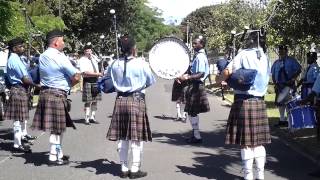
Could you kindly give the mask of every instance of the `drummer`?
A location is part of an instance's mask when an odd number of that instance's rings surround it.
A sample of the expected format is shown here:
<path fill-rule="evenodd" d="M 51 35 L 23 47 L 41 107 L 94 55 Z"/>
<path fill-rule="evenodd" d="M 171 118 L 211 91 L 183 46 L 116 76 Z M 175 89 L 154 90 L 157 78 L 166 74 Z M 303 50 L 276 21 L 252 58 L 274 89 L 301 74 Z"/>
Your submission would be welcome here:
<path fill-rule="evenodd" d="M 306 98 L 304 98 L 298 103 L 301 104 L 310 104 L 315 106 L 316 108 L 316 118 L 317 120 L 320 119 L 320 108 L 319 103 L 320 105 L 320 98 L 319 100 L 320 94 L 320 73 L 319 73 L 315 81 L 311 91 Z M 320 169 L 319 167 L 317 168 L 308 174 L 308 175 L 313 177 L 320 178 Z M 319 139 L 319 131 L 317 135 Z M 315 102 L 315 98 L 316 96 L 316 100 Z"/>
<path fill-rule="evenodd" d="M 295 91 L 296 87 L 295 83 L 296 79 L 301 72 L 301 66 L 295 58 L 288 56 L 288 50 L 287 46 L 283 45 L 279 45 L 278 47 L 279 55 L 279 59 L 274 62 L 271 69 L 273 84 L 274 82 L 275 94 L 276 92 L 275 104 L 278 106 L 280 115 L 280 119 L 277 125 L 277 126 L 281 126 L 288 127 L 288 122 L 286 117 L 285 119 L 285 102 L 278 102 L 277 100 L 279 95 L 285 88 L 286 87 L 293 89 L 293 93 Z"/>
<path fill-rule="evenodd" d="M 205 51 L 205 42 L 204 37 L 200 36 L 195 38 L 193 42 L 193 47 L 195 51 L 194 57 L 191 63 L 190 69 L 188 74 L 185 74 L 178 78 L 180 82 L 185 82 L 186 80 L 189 84 L 186 91 L 186 103 L 185 110 L 188 114 L 188 118 L 190 121 L 192 127 L 193 133 L 191 137 L 187 139 L 187 143 L 193 144 L 198 143 L 202 143 L 202 139 L 200 134 L 199 125 L 199 114 L 201 113 L 210 112 L 210 107 L 209 103 L 204 86 L 204 81 L 209 74 L 209 67 L 208 62 L 207 55 Z"/>
<path fill-rule="evenodd" d="M 308 66 L 302 79 L 299 81 L 298 86 L 302 85 L 301 90 L 301 99 L 303 99 L 307 97 L 311 92 L 311 90 L 313 86 L 320 71 L 319 65 L 317 63 L 317 53 L 315 52 L 308 52 L 307 55 L 307 60 Z"/>

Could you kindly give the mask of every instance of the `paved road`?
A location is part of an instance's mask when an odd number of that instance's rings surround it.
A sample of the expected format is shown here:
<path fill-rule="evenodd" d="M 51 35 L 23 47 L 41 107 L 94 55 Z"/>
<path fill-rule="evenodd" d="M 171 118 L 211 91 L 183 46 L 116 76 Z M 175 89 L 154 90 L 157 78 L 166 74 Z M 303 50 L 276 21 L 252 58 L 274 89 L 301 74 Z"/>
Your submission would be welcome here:
<path fill-rule="evenodd" d="M 142 168 L 150 174 L 144 179 L 153 180 L 196 180 L 207 179 L 230 180 L 241 179 L 241 172 L 240 150 L 235 146 L 224 146 L 224 131 L 229 107 L 217 97 L 209 95 L 209 99 L 211 107 L 211 112 L 200 115 L 202 135 L 204 139 L 204 143 L 200 145 L 187 145 L 184 139 L 190 135 L 190 124 L 174 121 L 175 113 L 175 104 L 170 102 L 172 82 L 159 79 L 156 85 L 147 90 L 147 102 L 153 134 L 153 142 L 145 144 L 143 163 Z M 36 132 L 30 133 L 39 137 L 32 146 L 33 154 L 11 154 L 12 143 L 11 122 L 5 120 L 0 127 L 0 180 L 86 180 L 119 179 L 119 173 L 118 156 L 116 150 L 116 143 L 107 141 L 105 137 L 113 106 L 115 95 L 103 95 L 103 102 L 99 103 L 97 118 L 102 124 L 86 126 L 83 122 L 83 110 L 80 93 L 71 94 L 73 101 L 71 115 L 77 126 L 77 130 L 68 129 L 63 140 L 63 149 L 65 154 L 71 155 L 71 162 L 68 166 L 54 167 L 48 167 L 47 162 L 49 145 L 48 140 L 48 133 Z M 306 175 L 316 165 L 284 144 L 277 137 L 273 135 L 273 143 L 266 147 L 268 155 L 266 167 L 266 180 L 303 180 L 312 179 Z M 31 118 L 34 112 L 32 110 Z"/>

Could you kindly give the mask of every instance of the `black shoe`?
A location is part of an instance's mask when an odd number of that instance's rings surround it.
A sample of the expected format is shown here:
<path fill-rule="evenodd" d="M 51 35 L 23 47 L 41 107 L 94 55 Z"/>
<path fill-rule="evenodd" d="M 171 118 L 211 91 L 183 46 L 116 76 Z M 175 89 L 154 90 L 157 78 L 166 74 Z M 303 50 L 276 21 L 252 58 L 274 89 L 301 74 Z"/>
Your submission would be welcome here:
<path fill-rule="evenodd" d="M 120 178 L 125 178 L 129 177 L 130 171 L 121 171 Z"/>
<path fill-rule="evenodd" d="M 286 121 L 279 121 L 278 124 L 275 125 L 275 127 L 288 127 L 288 122 Z"/>
<path fill-rule="evenodd" d="M 31 146 L 24 145 L 20 145 L 20 146 L 16 148 L 15 146 L 14 148 L 14 152 L 25 153 L 31 153 L 32 151 L 30 147 Z"/>
<path fill-rule="evenodd" d="M 70 157 L 71 156 L 65 155 L 60 159 L 69 161 Z"/>
<path fill-rule="evenodd" d="M 50 159 L 48 165 L 51 166 L 60 166 L 69 164 L 69 160 L 61 158 L 62 159 L 59 159 L 55 161 L 50 161 Z"/>
<path fill-rule="evenodd" d="M 34 136 L 28 134 L 23 137 L 28 140 L 33 140 L 38 139 L 36 138 L 38 137 Z"/>
<path fill-rule="evenodd" d="M 147 172 L 145 172 L 138 170 L 140 171 L 135 172 L 131 172 L 129 173 L 129 177 L 130 179 L 134 179 L 141 178 L 147 176 Z"/>
<path fill-rule="evenodd" d="M 89 119 L 89 122 L 95 124 L 101 124 L 99 122 L 94 120 L 95 119 Z"/>
<path fill-rule="evenodd" d="M 202 143 L 202 139 L 200 138 L 201 139 L 195 138 L 193 135 L 191 138 L 187 139 L 186 140 L 187 143 L 192 144 L 198 144 Z"/>
<path fill-rule="evenodd" d="M 318 169 L 314 171 L 307 174 L 310 176 L 319 178 L 320 176 L 320 169 Z"/>

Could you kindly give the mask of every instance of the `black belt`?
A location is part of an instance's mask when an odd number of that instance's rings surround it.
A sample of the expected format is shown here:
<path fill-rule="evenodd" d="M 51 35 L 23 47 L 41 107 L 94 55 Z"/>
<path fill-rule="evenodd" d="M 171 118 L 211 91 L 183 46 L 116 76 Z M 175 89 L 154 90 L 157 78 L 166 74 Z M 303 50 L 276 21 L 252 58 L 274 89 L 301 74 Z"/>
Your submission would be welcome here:
<path fill-rule="evenodd" d="M 118 92 L 117 95 L 117 97 L 121 97 L 119 96 L 124 97 L 132 97 L 143 98 L 144 99 L 145 98 L 145 94 L 140 92 Z"/>
<path fill-rule="evenodd" d="M 97 83 L 98 78 L 96 77 L 84 77 L 83 80 L 84 83 Z"/>
<path fill-rule="evenodd" d="M 245 94 L 235 94 L 234 97 L 234 101 L 241 100 L 256 99 L 260 100 L 264 100 L 264 96 L 257 96 Z"/>

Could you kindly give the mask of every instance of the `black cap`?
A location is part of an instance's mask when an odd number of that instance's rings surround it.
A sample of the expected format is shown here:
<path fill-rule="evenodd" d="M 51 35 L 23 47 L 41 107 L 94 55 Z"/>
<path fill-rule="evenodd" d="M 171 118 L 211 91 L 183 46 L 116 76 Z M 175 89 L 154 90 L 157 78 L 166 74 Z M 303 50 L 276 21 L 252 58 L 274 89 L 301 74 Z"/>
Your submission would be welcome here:
<path fill-rule="evenodd" d="M 57 29 L 55 29 L 47 33 L 46 39 L 47 41 L 53 38 L 58 37 L 63 37 L 64 35 L 65 34 L 61 31 Z"/>
<path fill-rule="evenodd" d="M 13 50 L 12 49 L 13 47 L 18 45 L 22 45 L 24 42 L 24 40 L 22 38 L 18 37 L 16 38 L 15 38 L 9 41 L 8 43 L 9 49 Z"/>
<path fill-rule="evenodd" d="M 317 53 L 315 52 L 308 52 L 307 55 L 307 57 L 314 59 L 317 59 Z"/>
<path fill-rule="evenodd" d="M 136 43 L 134 39 L 127 34 L 126 34 L 120 38 L 119 43 L 120 48 L 123 53 L 129 53 L 133 47 L 134 47 Z"/>
<path fill-rule="evenodd" d="M 83 49 L 84 50 L 88 49 L 92 49 L 92 47 L 91 42 L 90 44 L 86 44 Z"/>
<path fill-rule="evenodd" d="M 280 50 L 286 50 L 287 52 L 288 49 L 286 45 L 279 45 L 278 48 Z"/>

